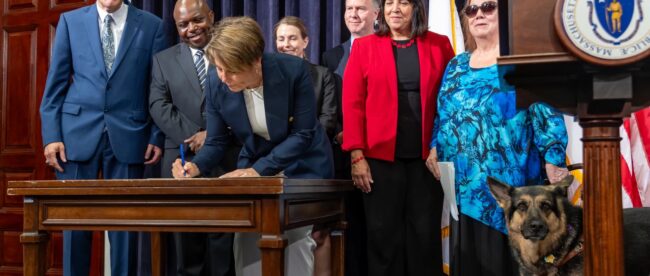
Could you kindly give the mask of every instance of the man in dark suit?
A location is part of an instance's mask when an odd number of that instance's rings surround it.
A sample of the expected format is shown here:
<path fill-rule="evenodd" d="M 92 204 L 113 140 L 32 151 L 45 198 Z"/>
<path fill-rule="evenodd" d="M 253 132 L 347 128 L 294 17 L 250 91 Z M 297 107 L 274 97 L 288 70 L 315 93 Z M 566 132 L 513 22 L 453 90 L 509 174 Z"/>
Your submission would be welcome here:
<path fill-rule="evenodd" d="M 183 144 L 185 157 L 189 160 L 203 147 L 206 135 L 206 126 L 204 106 L 205 92 L 218 88 L 213 84 L 217 76 L 214 66 L 209 65 L 203 51 L 210 38 L 209 30 L 214 22 L 214 14 L 204 0 L 181 0 L 176 3 L 173 15 L 181 43 L 161 52 L 154 56 L 150 97 L 150 112 L 154 121 L 166 135 L 161 174 L 167 178 L 171 177 L 171 167 L 174 160 L 180 155 L 179 145 Z M 229 273 L 232 256 L 233 233 L 173 233 L 174 244 L 169 247 L 175 247 L 176 265 L 174 275 L 225 275 Z M 232 144 L 219 169 L 204 174 L 204 176 L 217 176 L 224 172 L 236 169 L 236 162 L 240 147 Z"/>
<path fill-rule="evenodd" d="M 351 36 L 349 40 L 323 53 L 322 58 L 322 64 L 336 74 L 338 99 L 336 136 L 332 144 L 334 157 L 336 178 L 343 179 L 351 179 L 350 154 L 341 150 L 343 136 L 342 129 L 342 86 L 341 82 L 354 39 L 362 37 L 373 33 L 375 20 L 379 14 L 380 0 L 346 0 L 346 5 L 344 17 L 346 26 L 350 32 Z M 361 191 L 355 190 L 346 201 L 346 218 L 349 222 L 348 233 L 346 240 L 346 262 L 345 275 L 367 275 L 365 231 L 365 220 Z"/>
<path fill-rule="evenodd" d="M 362 37 L 373 33 L 375 20 L 379 14 L 380 6 L 379 0 L 346 0 L 346 4 L 344 18 L 346 26 L 351 34 L 351 38 L 347 41 L 323 53 L 322 58 L 323 65 L 338 75 L 342 77 L 350 52 L 351 47 L 354 39 Z"/>
<path fill-rule="evenodd" d="M 44 150 L 47 164 L 56 170 L 57 179 L 95 179 L 101 173 L 105 179 L 142 178 L 145 164 L 153 164 L 159 161 L 162 151 L 163 135 L 150 121 L 147 105 L 151 57 L 167 45 L 161 20 L 153 15 L 126 4 L 121 0 L 98 0 L 96 4 L 61 14 L 54 42 L 47 81 L 40 109 Z M 64 231 L 64 275 L 89 275 L 91 231 Z M 111 251 L 111 263 L 113 275 L 133 275 L 135 271 L 136 234 L 125 232 L 109 232 Z"/>
<path fill-rule="evenodd" d="M 322 58 L 322 65 L 326 67 L 337 75 L 338 95 L 337 122 L 338 122 L 334 144 L 334 151 L 336 178 L 343 179 L 351 179 L 350 173 L 349 154 L 344 154 L 340 149 L 343 135 L 342 130 L 342 117 L 341 104 L 342 88 L 341 81 L 354 39 L 374 33 L 374 24 L 379 12 L 379 0 L 346 0 L 346 7 L 344 17 L 346 26 L 350 32 L 351 36 L 349 40 L 323 53 Z"/>

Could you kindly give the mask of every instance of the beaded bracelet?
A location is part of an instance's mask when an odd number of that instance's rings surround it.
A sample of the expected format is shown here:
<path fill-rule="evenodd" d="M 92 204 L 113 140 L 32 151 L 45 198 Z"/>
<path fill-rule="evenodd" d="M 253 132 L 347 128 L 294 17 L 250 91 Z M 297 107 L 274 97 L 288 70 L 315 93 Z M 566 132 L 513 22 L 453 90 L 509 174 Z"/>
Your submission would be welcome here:
<path fill-rule="evenodd" d="M 364 156 L 360 156 L 354 159 L 352 159 L 351 164 L 353 165 L 361 161 L 362 160 L 364 160 Z"/>

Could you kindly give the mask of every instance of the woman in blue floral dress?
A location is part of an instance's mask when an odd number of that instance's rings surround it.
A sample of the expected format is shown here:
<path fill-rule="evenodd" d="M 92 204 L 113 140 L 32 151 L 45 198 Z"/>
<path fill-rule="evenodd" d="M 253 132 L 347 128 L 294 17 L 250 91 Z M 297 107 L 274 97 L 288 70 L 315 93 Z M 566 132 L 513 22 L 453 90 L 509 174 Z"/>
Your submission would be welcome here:
<path fill-rule="evenodd" d="M 562 116 L 550 107 L 543 104 L 533 104 L 527 109 L 516 109 L 515 89 L 507 85 L 500 75 L 496 62 L 499 50 L 497 3 L 491 0 L 473 0 L 468 3 L 464 10 L 464 20 L 470 32 L 464 32 L 469 38 L 468 52 L 462 53 L 450 61 L 443 78 L 438 98 L 438 108 L 427 166 L 438 177 L 437 160 L 454 162 L 456 191 L 460 214 L 459 222 L 453 221 L 451 227 L 451 275 L 515 275 L 517 270 L 510 254 L 503 212 L 491 195 L 487 186 L 487 177 L 490 176 L 516 186 L 542 183 L 545 177 L 554 182 L 566 175 L 565 154 L 567 135 Z"/>

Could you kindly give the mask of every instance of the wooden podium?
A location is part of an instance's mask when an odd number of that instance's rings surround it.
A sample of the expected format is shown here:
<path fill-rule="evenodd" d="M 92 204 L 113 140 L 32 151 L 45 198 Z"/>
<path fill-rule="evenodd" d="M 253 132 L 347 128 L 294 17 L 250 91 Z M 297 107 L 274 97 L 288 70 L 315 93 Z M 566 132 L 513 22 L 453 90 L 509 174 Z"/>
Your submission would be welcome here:
<path fill-rule="evenodd" d="M 563 46 L 555 28 L 556 1 L 547 0 L 539 1 L 499 0 L 500 47 L 501 53 L 498 64 L 507 81 L 517 87 L 517 102 L 520 107 L 527 107 L 530 103 L 538 101 L 546 102 L 565 112 L 576 115 L 583 129 L 584 194 L 585 275 L 624 275 L 621 189 L 619 131 L 623 119 L 633 111 L 650 104 L 650 63 L 647 58 L 627 66 L 598 66 L 580 60 Z"/>
<path fill-rule="evenodd" d="M 50 230 L 95 230 L 152 231 L 152 275 L 161 275 L 159 232 L 258 232 L 263 235 L 258 245 L 262 253 L 262 268 L 264 276 L 284 276 L 284 251 L 288 241 L 282 236 L 285 230 L 313 224 L 326 224 L 333 227 L 332 242 L 333 275 L 343 276 L 343 251 L 344 206 L 344 192 L 354 189 L 350 181 L 336 180 L 303 180 L 274 177 L 205 179 L 91 180 L 57 181 L 11 181 L 7 190 L 9 195 L 24 195 L 24 229 L 20 239 L 23 246 L 24 275 L 35 276 L 45 275 L 45 254 Z"/>

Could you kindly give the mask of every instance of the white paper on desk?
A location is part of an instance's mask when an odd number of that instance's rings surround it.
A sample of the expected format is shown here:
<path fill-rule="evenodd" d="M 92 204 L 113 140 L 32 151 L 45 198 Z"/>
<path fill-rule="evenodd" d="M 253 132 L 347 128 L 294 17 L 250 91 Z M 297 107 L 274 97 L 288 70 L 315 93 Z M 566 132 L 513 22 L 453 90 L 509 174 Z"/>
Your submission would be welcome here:
<path fill-rule="evenodd" d="M 456 201 L 455 186 L 455 170 L 453 162 L 438 162 L 438 164 L 441 176 L 440 179 L 441 183 L 444 193 L 444 208 L 449 210 L 453 219 L 458 221 L 458 210 Z"/>

